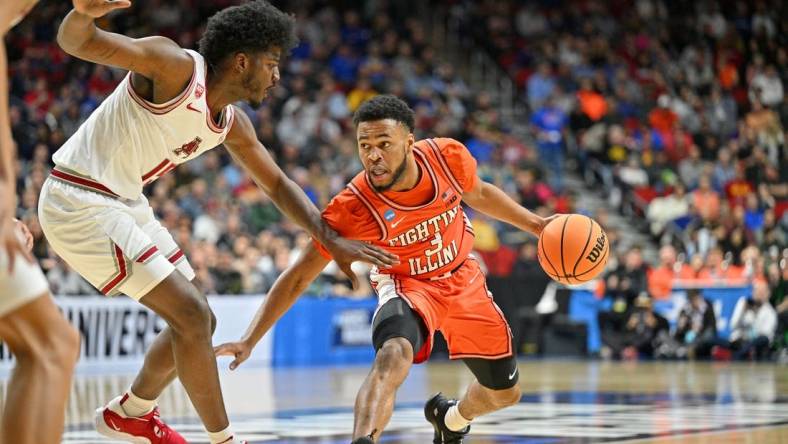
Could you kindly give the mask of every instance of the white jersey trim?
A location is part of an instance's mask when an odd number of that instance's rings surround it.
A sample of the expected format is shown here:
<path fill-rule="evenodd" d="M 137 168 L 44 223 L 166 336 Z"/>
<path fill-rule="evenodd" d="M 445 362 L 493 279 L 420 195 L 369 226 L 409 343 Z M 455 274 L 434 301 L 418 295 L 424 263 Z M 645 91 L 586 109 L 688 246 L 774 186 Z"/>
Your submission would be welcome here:
<path fill-rule="evenodd" d="M 197 63 L 199 62 L 192 57 L 194 65 L 192 75 L 189 83 L 185 89 L 176 97 L 162 104 L 155 104 L 143 98 L 134 90 L 132 82 L 132 72 L 128 72 L 126 79 L 127 90 L 131 98 L 139 105 L 151 113 L 158 115 L 165 114 L 173 110 L 183 103 L 190 94 L 190 93 L 193 88 L 197 78 Z"/>
<path fill-rule="evenodd" d="M 234 116 L 234 110 L 232 105 L 226 106 L 222 111 L 220 122 L 223 123 L 223 126 L 216 125 L 213 121 L 212 113 L 210 109 L 207 104 L 207 99 L 206 102 L 206 118 L 209 129 L 218 134 L 221 134 L 223 131 L 231 126 Z"/>

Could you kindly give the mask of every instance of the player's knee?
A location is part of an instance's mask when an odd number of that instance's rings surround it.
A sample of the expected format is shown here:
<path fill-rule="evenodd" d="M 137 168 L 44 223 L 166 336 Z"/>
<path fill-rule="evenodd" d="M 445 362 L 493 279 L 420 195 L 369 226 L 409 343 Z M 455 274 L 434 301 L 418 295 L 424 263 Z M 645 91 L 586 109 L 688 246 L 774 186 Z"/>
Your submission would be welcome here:
<path fill-rule="evenodd" d="M 70 367 L 74 365 L 78 359 L 80 351 L 81 336 L 77 330 L 72 326 L 64 322 L 66 325 L 60 329 L 60 340 L 61 344 L 58 346 L 59 352 L 58 354 L 62 364 L 67 367 Z"/>
<path fill-rule="evenodd" d="M 521 390 L 518 384 L 512 387 L 507 389 L 492 391 L 492 397 L 496 406 L 499 408 L 503 408 L 518 404 L 521 398 Z"/>
<path fill-rule="evenodd" d="M 197 335 L 210 334 L 214 325 L 214 316 L 206 299 L 196 294 L 191 295 L 182 302 L 177 313 L 172 322 L 171 326 L 176 333 L 183 335 Z"/>
<path fill-rule="evenodd" d="M 412 346 L 408 340 L 404 338 L 393 338 L 386 341 L 377 353 L 374 366 L 378 372 L 386 373 L 390 373 L 398 371 L 407 371 L 412 363 L 413 357 L 413 353 Z"/>
<path fill-rule="evenodd" d="M 52 374 L 59 373 L 72 369 L 78 359 L 80 343 L 79 333 L 64 319 L 50 325 L 45 333 L 29 341 L 26 347 L 16 352 L 19 362 L 41 368 Z"/>

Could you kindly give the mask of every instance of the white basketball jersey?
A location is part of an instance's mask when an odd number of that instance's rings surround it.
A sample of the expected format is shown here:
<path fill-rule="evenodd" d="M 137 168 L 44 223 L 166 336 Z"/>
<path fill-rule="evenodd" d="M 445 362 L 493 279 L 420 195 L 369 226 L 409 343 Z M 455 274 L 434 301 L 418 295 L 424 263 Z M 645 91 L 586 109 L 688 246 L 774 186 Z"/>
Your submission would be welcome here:
<path fill-rule="evenodd" d="M 206 65 L 202 56 L 195 51 L 185 50 L 195 59 L 194 71 L 190 82 L 183 92 L 168 102 L 161 104 L 150 103 L 134 92 L 130 72 L 113 92 L 89 117 L 53 156 L 54 163 L 58 166 L 89 177 L 105 186 L 119 196 L 129 199 L 138 199 L 144 186 L 183 163 L 222 143 L 233 123 L 234 108 L 231 104 L 223 108 L 219 125 L 213 122 L 207 102 L 206 77 Z"/>

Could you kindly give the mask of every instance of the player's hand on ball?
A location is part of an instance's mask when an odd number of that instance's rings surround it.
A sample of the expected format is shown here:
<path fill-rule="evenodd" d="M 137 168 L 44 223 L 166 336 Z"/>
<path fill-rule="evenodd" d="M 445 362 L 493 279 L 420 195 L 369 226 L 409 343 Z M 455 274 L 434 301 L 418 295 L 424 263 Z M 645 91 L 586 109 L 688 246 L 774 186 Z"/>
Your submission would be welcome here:
<path fill-rule="evenodd" d="M 230 370 L 234 370 L 242 363 L 249 358 L 253 347 L 243 341 L 231 342 L 222 344 L 214 348 L 215 356 L 234 356 L 235 358 L 229 365 Z"/>
<path fill-rule="evenodd" d="M 117 9 L 124 9 L 131 6 L 131 0 L 73 0 L 74 9 L 80 13 L 95 18 L 99 18 Z"/>
<path fill-rule="evenodd" d="M 561 214 L 555 214 L 553 215 L 548 217 L 542 218 L 538 226 L 536 227 L 535 232 L 536 235 L 539 236 L 544 228 L 545 227 L 552 221 L 556 219 L 561 216 L 563 215 Z"/>

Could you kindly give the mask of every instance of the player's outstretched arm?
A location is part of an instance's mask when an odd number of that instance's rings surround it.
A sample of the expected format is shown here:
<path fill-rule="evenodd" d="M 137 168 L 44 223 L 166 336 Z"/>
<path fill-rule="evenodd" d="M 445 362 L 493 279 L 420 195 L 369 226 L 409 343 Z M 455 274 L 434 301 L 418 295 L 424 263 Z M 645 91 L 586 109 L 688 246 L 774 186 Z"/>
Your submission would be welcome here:
<path fill-rule="evenodd" d="M 135 72 L 153 81 L 159 81 L 174 85 L 176 89 L 181 88 L 189 79 L 192 73 L 193 59 L 173 41 L 165 37 L 157 36 L 135 39 L 119 34 L 104 31 L 95 26 L 94 20 L 114 10 L 128 8 L 132 4 L 127 0 L 73 0 L 74 9 L 65 17 L 58 30 L 57 41 L 64 51 L 76 57 L 96 63 L 113 66 Z"/>
<path fill-rule="evenodd" d="M 229 368 L 233 370 L 250 356 L 252 349 L 280 317 L 292 306 L 295 301 L 317 277 L 329 261 L 319 253 L 311 242 L 302 253 L 297 261 L 283 272 L 274 284 L 244 335 L 240 341 L 222 344 L 214 349 L 217 356 L 235 356 Z"/>
<path fill-rule="evenodd" d="M 347 240 L 341 237 L 323 221 L 319 211 L 308 198 L 301 188 L 286 176 L 257 138 L 252 124 L 247 115 L 237 108 L 235 118 L 224 144 L 235 161 L 244 167 L 255 181 L 268 195 L 279 209 L 307 231 L 330 252 L 340 268 L 351 280 L 356 289 L 358 284 L 357 278 L 350 268 L 352 261 L 361 261 L 387 268 L 397 264 L 397 257 L 386 251 L 363 242 Z"/>
<path fill-rule="evenodd" d="M 491 217 L 507 223 L 538 236 L 546 224 L 558 215 L 554 215 L 547 218 L 540 217 L 517 203 L 504 192 L 494 185 L 478 180 L 472 190 L 463 194 L 463 200 L 472 208 Z"/>

